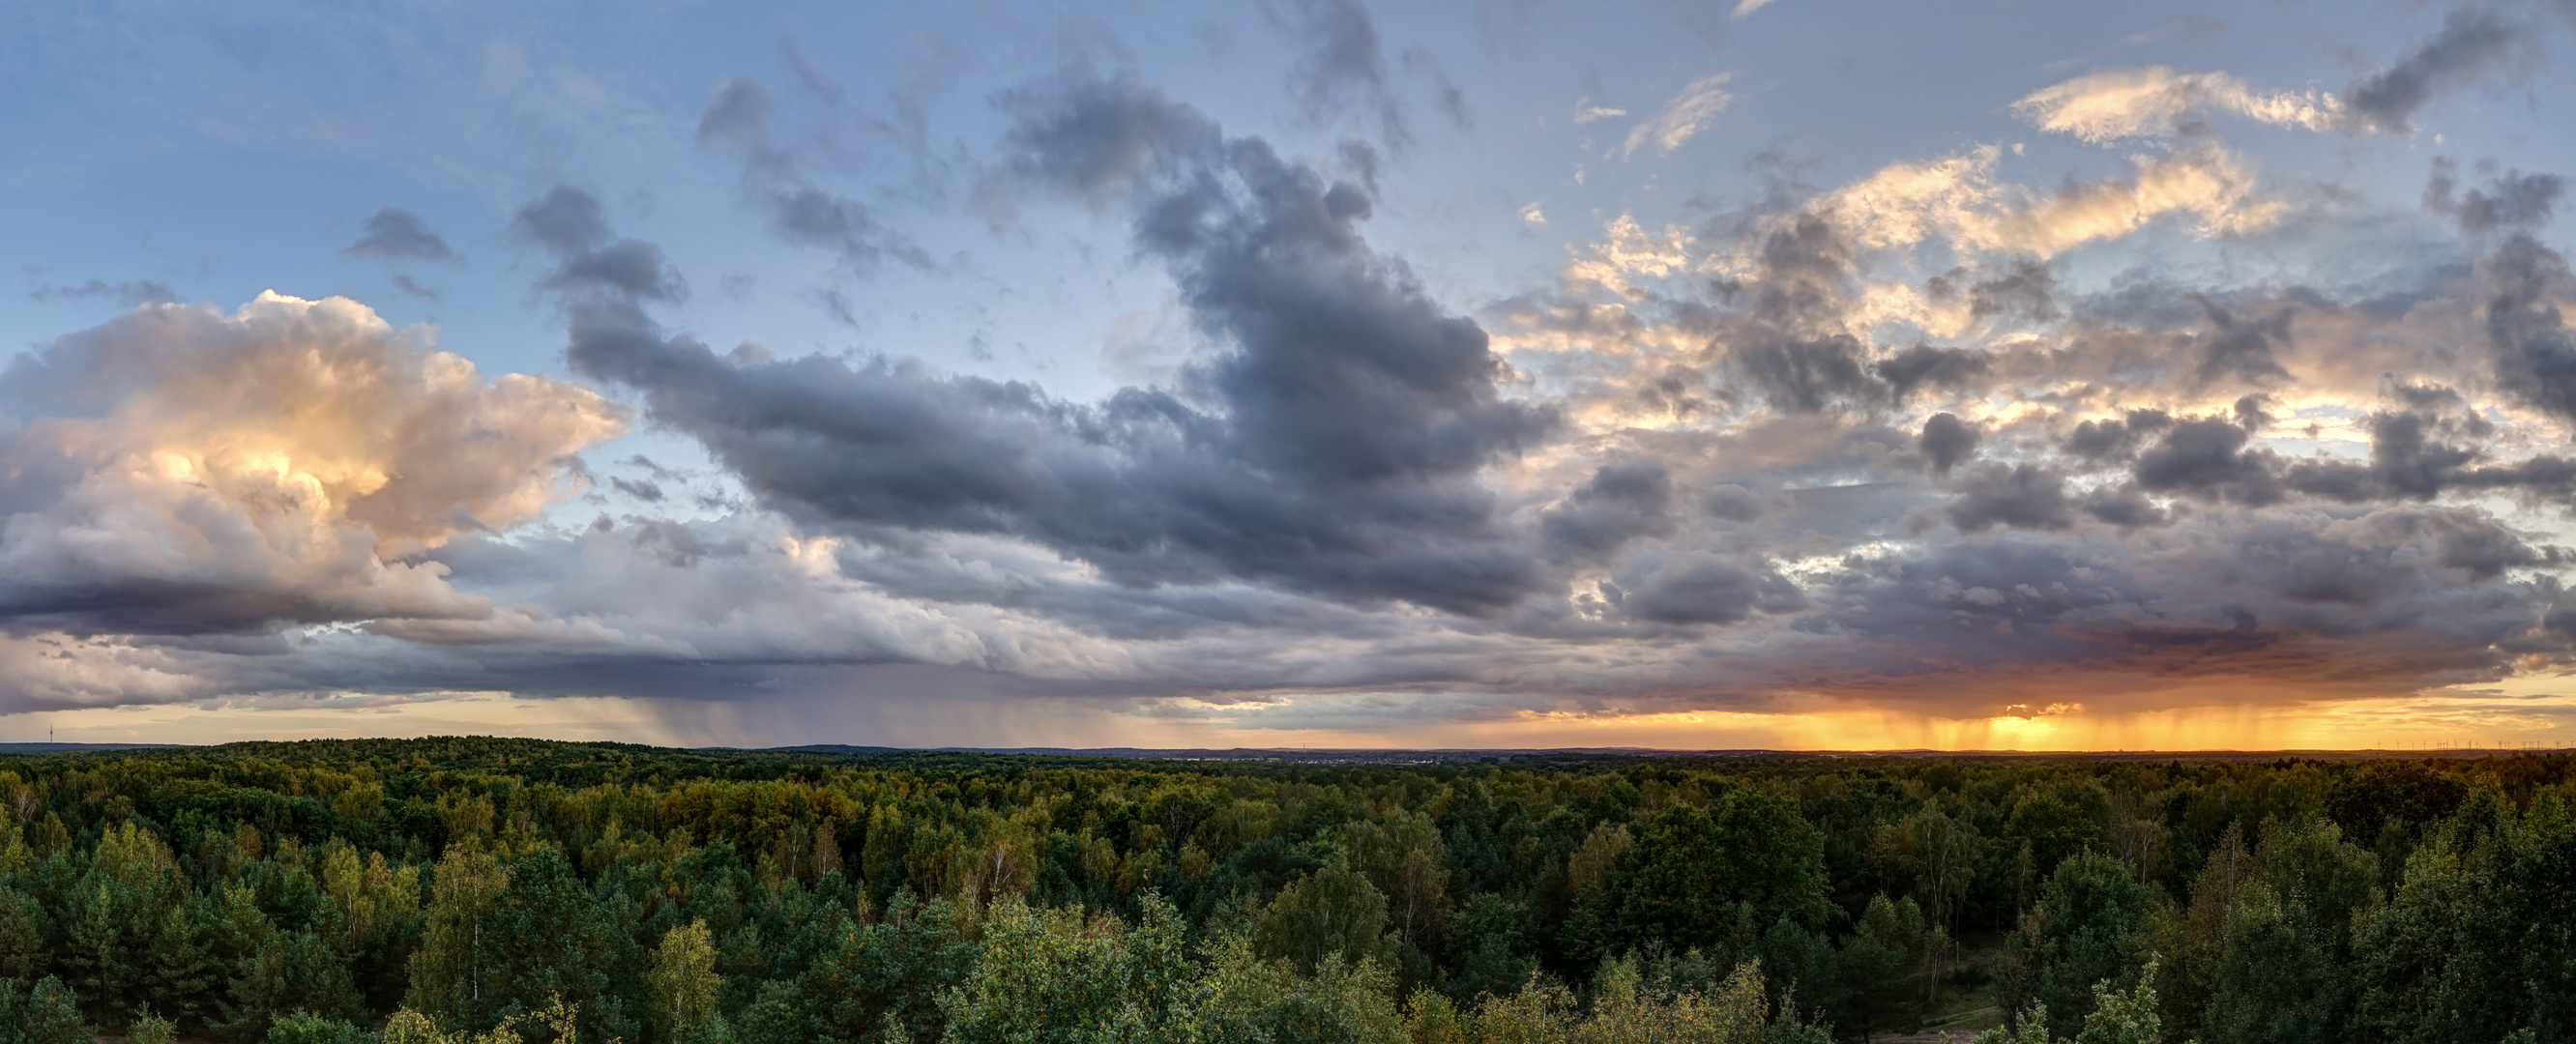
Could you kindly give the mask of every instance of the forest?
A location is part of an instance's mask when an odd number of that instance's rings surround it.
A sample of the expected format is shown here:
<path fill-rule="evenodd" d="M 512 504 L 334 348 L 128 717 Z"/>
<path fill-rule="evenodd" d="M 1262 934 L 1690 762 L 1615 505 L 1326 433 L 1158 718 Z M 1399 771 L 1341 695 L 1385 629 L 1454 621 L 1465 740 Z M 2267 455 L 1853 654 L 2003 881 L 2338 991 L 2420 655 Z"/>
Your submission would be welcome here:
<path fill-rule="evenodd" d="M 690 751 L 484 738 L 258 744 L 0 757 L 0 1044 L 204 1040 L 227 1044 L 899 1044 L 1066 1041 L 1809 1044 L 1941 1033 L 2001 1043 L 2568 1042 L 2576 1031 L 2576 757 L 2525 753 L 2440 758 L 1636 757 L 1567 754 L 1389 764 Z"/>

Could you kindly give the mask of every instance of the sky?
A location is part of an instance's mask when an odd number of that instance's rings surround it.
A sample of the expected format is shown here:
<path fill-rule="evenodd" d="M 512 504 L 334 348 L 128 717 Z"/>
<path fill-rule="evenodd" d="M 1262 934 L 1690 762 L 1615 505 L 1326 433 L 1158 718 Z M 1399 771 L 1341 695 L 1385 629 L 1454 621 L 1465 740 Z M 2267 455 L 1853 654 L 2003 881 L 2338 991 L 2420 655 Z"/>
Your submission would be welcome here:
<path fill-rule="evenodd" d="M 1864 0 L 1091 3 L 251 3 L 20 4 L 0 17 L 0 496 L 0 741 L 177 741 L 481 733 L 700 745 L 2167 750 L 2576 746 L 2575 202 L 2576 2 L 1938 5 Z"/>

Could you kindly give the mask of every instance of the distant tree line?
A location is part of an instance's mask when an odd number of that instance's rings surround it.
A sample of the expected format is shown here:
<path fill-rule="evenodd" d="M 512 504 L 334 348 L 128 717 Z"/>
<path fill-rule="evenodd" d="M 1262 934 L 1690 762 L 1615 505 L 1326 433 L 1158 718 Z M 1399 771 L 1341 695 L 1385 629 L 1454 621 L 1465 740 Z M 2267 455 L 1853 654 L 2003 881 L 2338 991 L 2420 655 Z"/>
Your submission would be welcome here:
<path fill-rule="evenodd" d="M 842 757 L 706 753 L 485 739 L 280 744 L 0 760 L 0 1044 L 75 1044 L 102 1030 L 148 1044 L 198 1037 L 224 1044 L 896 1044 L 900 1042 L 1816 1042 L 1917 1031 L 1938 1018 L 2008 1044 L 2576 1041 L 2576 760 L 2557 755 L 2398 761 L 1579 758 L 1414 766 L 1128 761 L 957 755 Z"/>

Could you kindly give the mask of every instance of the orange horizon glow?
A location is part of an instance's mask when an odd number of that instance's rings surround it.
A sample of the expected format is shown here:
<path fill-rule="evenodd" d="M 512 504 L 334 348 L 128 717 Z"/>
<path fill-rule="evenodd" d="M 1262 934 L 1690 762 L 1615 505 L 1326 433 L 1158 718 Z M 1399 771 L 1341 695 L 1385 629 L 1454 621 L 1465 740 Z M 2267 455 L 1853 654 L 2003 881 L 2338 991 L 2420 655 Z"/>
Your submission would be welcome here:
<path fill-rule="evenodd" d="M 193 704 L 47 711 L 0 716 L 0 740 L 211 744 L 237 741 L 479 734 L 676 746 L 782 746 L 817 743 L 906 747 L 1221 749 L 1564 749 L 2009 752 L 2029 753 L 2514 750 L 2576 748 L 2576 696 L 2553 692 L 2565 679 L 2551 677 L 2409 695 L 2263 705 L 2213 704 L 2118 712 L 2089 712 L 2070 705 L 2011 715 L 1955 718 L 1896 708 L 1846 707 L 1770 713 L 1704 710 L 1612 715 L 1534 712 L 1485 721 L 1452 721 L 1383 729 L 1267 728 L 1213 719 L 1184 720 L 1101 713 L 1099 707 L 1034 702 L 1002 723 L 977 715 L 896 729 L 858 720 L 762 718 L 759 708 L 676 707 L 666 701 L 598 697 L 518 698 L 505 693 L 469 693 L 422 699 Z"/>

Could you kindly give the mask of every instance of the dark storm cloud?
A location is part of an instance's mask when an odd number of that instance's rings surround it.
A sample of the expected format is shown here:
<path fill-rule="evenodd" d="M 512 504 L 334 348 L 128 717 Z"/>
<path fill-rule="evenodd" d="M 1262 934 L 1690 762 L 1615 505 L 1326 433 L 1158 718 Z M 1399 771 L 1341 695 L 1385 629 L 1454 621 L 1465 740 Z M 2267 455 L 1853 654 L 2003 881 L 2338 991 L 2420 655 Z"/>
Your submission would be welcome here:
<path fill-rule="evenodd" d="M 1811 213 L 1797 213 L 1755 233 L 1752 270 L 1743 277 L 1716 283 L 1717 303 L 1680 305 L 1691 326 L 1709 329 L 1713 351 L 1722 353 L 1727 376 L 1773 408 L 1794 413 L 1837 413 L 1885 402 L 1901 403 L 1921 392 L 1970 389 L 1991 376 L 1993 362 L 1985 352 L 1920 344 L 1882 356 L 1850 326 L 1859 304 L 1854 246 L 1833 223 Z M 2021 260 L 2005 275 L 1978 285 L 1991 314 L 2053 314 L 2054 285 L 2044 266 Z"/>
<path fill-rule="evenodd" d="M 1766 506 L 1761 498 L 1742 486 L 1730 483 L 1720 485 L 1710 490 L 1701 500 L 1702 510 L 1712 518 L 1739 523 L 1752 521 L 1763 514 Z"/>
<path fill-rule="evenodd" d="M 418 216 L 401 208 L 385 207 L 362 222 L 360 237 L 344 249 L 344 253 L 353 256 L 385 259 L 439 262 L 459 260 L 458 256 L 440 235 Z"/>
<path fill-rule="evenodd" d="M 2566 189 L 2567 180 L 2559 175 L 2525 173 L 2511 169 L 2483 186 L 2459 194 L 2457 163 L 2451 159 L 2436 157 L 2424 196 L 2426 208 L 2451 219 L 2465 236 L 2482 236 L 2498 230 L 2532 229 L 2549 221 Z"/>
<path fill-rule="evenodd" d="M 2057 672 L 2114 672 L 2135 676 L 2264 678 L 2398 690 L 2505 670 L 2512 646 L 2527 644 L 2554 598 L 2555 585 L 2506 580 L 2506 570 L 2556 561 L 2562 553 L 2532 544 L 2471 509 L 2404 507 L 2351 512 L 2213 513 L 2193 521 L 2187 533 L 2149 551 L 2095 538 L 2072 539 L 2029 533 L 1935 545 L 1916 556 L 1890 557 L 1844 577 L 1828 596 L 1829 608 L 1800 627 L 1862 640 L 1840 671 L 1854 684 L 1876 688 L 1882 679 L 1900 679 L 1926 695 L 1944 690 L 1940 675 L 1958 671 L 1961 684 L 1992 686 L 1991 670 L 2009 668 L 2045 690 Z"/>
<path fill-rule="evenodd" d="M 1670 475 L 1658 463 L 1607 463 L 1559 505 L 1540 514 L 1541 532 L 1551 543 L 1567 551 L 1586 556 L 1599 556 L 1614 552 L 1638 537 L 1670 535 L 1677 527 L 1670 511 L 1672 496 Z"/>
<path fill-rule="evenodd" d="M 2526 234 L 2512 234 L 2479 264 L 2479 274 L 2488 291 L 2484 333 L 2500 382 L 2508 394 L 2563 421 L 2576 421 L 2576 341 L 2551 297 L 2573 283 L 2565 258 Z"/>
<path fill-rule="evenodd" d="M 2094 461 L 2126 460 L 2142 441 L 2171 427 L 2175 421 L 2166 411 L 2150 408 L 2133 409 L 2123 417 L 2082 421 L 2065 441 L 2064 448 L 2069 453 Z"/>
<path fill-rule="evenodd" d="M 2192 295 L 2214 330 L 2199 339 L 2194 379 L 2203 387 L 2218 385 L 2264 385 L 2287 379 L 2291 375 L 2276 361 L 2275 351 L 2289 348 L 2293 311 L 2285 307 L 2264 319 L 2248 319 L 2238 316 L 2203 295 Z"/>
<path fill-rule="evenodd" d="M 1777 408 L 1800 413 L 1820 413 L 1837 402 L 1866 392 L 1873 386 L 1863 361 L 1864 348 L 1858 339 L 1844 333 L 1810 339 L 1764 338 L 1736 343 L 1728 358 L 1739 377 L 1763 390 L 1768 401 Z"/>
<path fill-rule="evenodd" d="M 2084 421 L 2063 445 L 2068 453 L 2100 464 L 2125 460 L 2148 433 L 2160 436 L 2134 459 L 2135 490 L 2185 496 L 2205 501 L 2260 506 L 2300 496 L 2348 504 L 2430 501 L 2446 493 L 2501 491 L 2561 501 L 2576 493 L 2576 461 L 2545 453 L 2509 463 L 2492 463 L 2481 441 L 2493 435 L 2492 425 L 2474 412 L 2440 409 L 2460 402 L 2449 389 L 2418 385 L 2394 388 L 2397 398 L 2419 408 L 2377 411 L 2367 416 L 2372 451 L 2367 463 L 2331 458 L 2291 458 L 2252 444 L 2263 417 L 2249 398 L 2234 419 L 2205 417 L 2176 420 L 2159 411 L 2138 410 L 2125 419 Z M 2140 504 L 2123 497 L 2101 501 L 2095 514 L 2107 521 L 2136 524 Z"/>
<path fill-rule="evenodd" d="M 2247 449 L 2252 433 L 2236 422 L 2214 418 L 2181 421 L 2166 430 L 2159 442 L 2138 456 L 2134 474 L 2139 487 L 2150 492 L 2177 493 L 2209 500 L 2256 506 L 2278 502 L 2284 495 L 2275 455 L 2263 449 Z"/>
<path fill-rule="evenodd" d="M 1759 235 L 1753 272 L 1743 280 L 1723 285 L 1720 290 L 1738 307 L 1727 314 L 1717 335 L 1733 373 L 1760 392 L 1775 408 L 1804 413 L 1819 412 L 1836 403 L 1874 394 L 1878 387 L 1867 367 L 1867 347 L 1844 326 L 1854 295 L 1853 248 L 1841 232 L 1822 218 L 1802 214 Z"/>
<path fill-rule="evenodd" d="M 2075 507 L 2067 495 L 2063 477 L 2032 464 L 2005 465 L 1997 463 L 1981 466 L 1962 475 L 1954 484 L 1960 496 L 1944 509 L 1955 526 L 1965 532 L 1976 532 L 1999 526 L 2021 529 L 2047 530 L 2064 529 L 2073 524 Z"/>
<path fill-rule="evenodd" d="M 1947 476 L 1955 467 L 1972 458 L 1984 435 L 1981 428 L 1944 411 L 1926 420 L 1917 444 L 1934 474 Z"/>
<path fill-rule="evenodd" d="M 2117 487 L 2100 487 L 2088 493 L 2081 504 L 2082 511 L 2098 521 L 2125 529 L 2162 524 L 2171 521 L 2171 516 L 2145 496 L 2135 483 L 2131 482 Z"/>
<path fill-rule="evenodd" d="M 177 300 L 176 292 L 166 283 L 148 280 L 129 281 L 112 284 L 93 278 L 78 286 L 43 285 L 28 293 L 29 299 L 41 303 L 75 300 L 107 299 L 126 307 L 148 304 L 171 303 Z"/>
<path fill-rule="evenodd" d="M 2057 317 L 2057 285 L 2054 274 L 2043 260 L 2027 256 L 2010 259 L 2003 274 L 1966 282 L 1964 292 L 1973 318 L 1980 321 L 1999 316 L 2043 321 Z M 1926 293 L 1932 300 L 1945 302 L 1958 299 L 1963 293 L 1962 282 L 1970 275 L 1964 268 L 1927 280 Z"/>
<path fill-rule="evenodd" d="M 1880 360 L 1872 366 L 1872 372 L 1888 386 L 1892 398 L 1900 404 L 1919 389 L 1956 389 L 1969 386 L 1989 374 L 1991 363 L 1982 353 L 1957 348 L 1940 348 L 1918 344 Z"/>
<path fill-rule="evenodd" d="M 1669 561 L 1621 595 L 1617 605 L 1628 615 L 1654 623 L 1676 625 L 1736 624 L 1760 613 L 1790 613 L 1807 605 L 1801 589 L 1768 565 L 1748 565 L 1697 556 Z"/>
<path fill-rule="evenodd" d="M 2465 7 L 2448 14 L 2441 30 L 2433 37 L 2412 47 L 2391 66 L 2351 83 L 2341 94 L 2342 103 L 2370 129 L 2401 133 L 2409 129 L 2409 120 L 2439 94 L 2460 87 L 2518 62 L 2529 61 L 2534 50 L 2533 27 L 2508 21 L 2488 10 Z"/>
<path fill-rule="evenodd" d="M 1442 311 L 1398 260 L 1369 251 L 1353 226 L 1369 210 L 1365 193 L 1280 158 L 1259 138 L 1225 138 L 1210 120 L 1129 78 L 1066 80 L 1007 93 L 1000 102 L 1014 122 L 986 197 L 1062 193 L 1133 208 L 1135 249 L 1169 269 L 1195 326 L 1218 347 L 1174 389 L 1128 388 L 1098 403 L 1064 402 L 1029 384 L 933 375 L 916 364 L 817 357 L 735 365 L 690 338 L 666 338 L 640 308 L 662 283 L 659 252 L 594 231 L 577 236 L 528 233 L 559 259 L 545 285 L 562 292 L 573 327 L 569 358 L 578 371 L 640 390 L 653 420 L 698 438 L 767 502 L 819 525 L 1017 535 L 1080 558 L 1129 584 L 1245 577 L 1350 600 L 1399 600 L 1464 613 L 1492 613 L 1520 600 L 1540 573 L 1504 530 L 1477 472 L 1547 435 L 1554 413 L 1502 398 L 1503 366 L 1474 322 Z M 564 189 L 531 207 L 553 215 Z M 608 254 L 628 254 L 640 263 L 603 264 Z"/>

